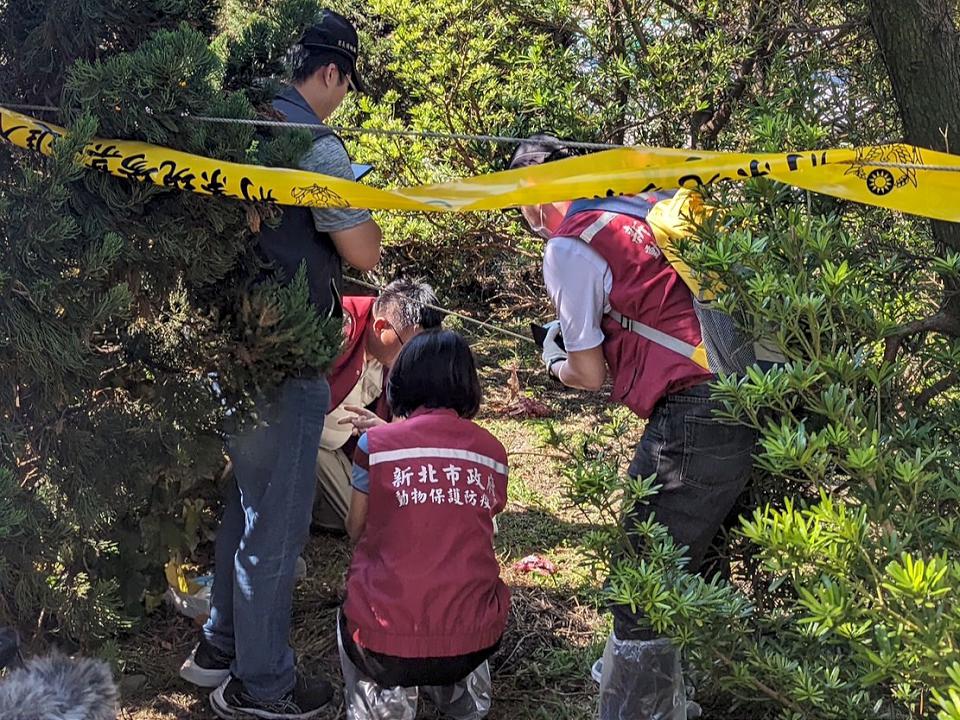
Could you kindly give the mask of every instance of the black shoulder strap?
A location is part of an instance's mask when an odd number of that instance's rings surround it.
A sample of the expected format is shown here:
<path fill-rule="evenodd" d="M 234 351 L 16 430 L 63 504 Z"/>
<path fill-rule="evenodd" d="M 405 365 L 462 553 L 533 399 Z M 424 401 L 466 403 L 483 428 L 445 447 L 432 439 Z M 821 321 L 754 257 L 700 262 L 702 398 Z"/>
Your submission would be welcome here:
<path fill-rule="evenodd" d="M 314 125 L 310 130 L 313 136 L 314 141 L 324 137 L 333 136 L 343 145 L 343 140 L 330 128 L 321 122 L 311 110 L 290 97 L 288 92 L 277 94 L 272 104 L 273 109 L 283 115 L 286 121 Z"/>

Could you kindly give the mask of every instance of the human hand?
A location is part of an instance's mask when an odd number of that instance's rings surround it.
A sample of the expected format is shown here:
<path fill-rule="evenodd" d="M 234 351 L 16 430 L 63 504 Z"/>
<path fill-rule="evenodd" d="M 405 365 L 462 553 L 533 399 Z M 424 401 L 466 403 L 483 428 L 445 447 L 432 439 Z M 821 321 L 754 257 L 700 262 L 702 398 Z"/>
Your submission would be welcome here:
<path fill-rule="evenodd" d="M 384 420 L 368 409 L 357 406 L 347 405 L 343 408 L 355 415 L 337 421 L 339 425 L 353 424 L 353 434 L 358 435 L 368 430 L 373 427 L 386 424 Z"/>

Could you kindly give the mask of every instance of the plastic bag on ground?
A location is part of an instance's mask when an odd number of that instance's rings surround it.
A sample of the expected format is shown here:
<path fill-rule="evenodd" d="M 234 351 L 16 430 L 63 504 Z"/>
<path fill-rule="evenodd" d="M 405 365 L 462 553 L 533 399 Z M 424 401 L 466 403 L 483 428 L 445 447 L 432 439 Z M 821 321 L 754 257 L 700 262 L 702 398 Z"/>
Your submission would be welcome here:
<path fill-rule="evenodd" d="M 687 720 L 687 705 L 679 650 L 666 639 L 644 640 L 620 640 L 612 632 L 606 645 L 602 661 L 602 673 L 600 685 L 599 720 Z"/>
<path fill-rule="evenodd" d="M 165 565 L 165 574 L 168 584 L 165 596 L 168 602 L 181 614 L 188 618 L 201 621 L 209 616 L 210 606 L 210 596 L 213 578 L 212 574 L 199 577 L 188 577 L 182 565 L 172 560 Z"/>

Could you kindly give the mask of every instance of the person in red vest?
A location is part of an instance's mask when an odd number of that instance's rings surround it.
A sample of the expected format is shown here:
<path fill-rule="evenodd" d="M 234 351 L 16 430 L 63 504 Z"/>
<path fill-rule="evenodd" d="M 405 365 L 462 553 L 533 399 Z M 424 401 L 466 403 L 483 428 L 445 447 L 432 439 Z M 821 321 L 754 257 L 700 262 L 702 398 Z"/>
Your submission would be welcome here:
<path fill-rule="evenodd" d="M 672 195 L 665 193 L 645 193 L 638 196 L 550 203 L 520 208 L 532 231 L 547 240 L 543 262 L 544 282 L 559 318 L 549 325 L 542 356 L 549 375 L 569 387 L 597 392 L 610 377 L 613 401 L 624 404 L 647 423 L 628 470 L 631 478 L 655 476 L 661 490 L 647 502 L 637 503 L 624 514 L 624 527 L 636 547 L 639 543 L 633 528 L 653 515 L 687 551 L 690 571 L 697 571 L 721 525 L 746 485 L 752 466 L 756 435 L 751 429 L 719 420 L 715 415 L 721 404 L 712 399 L 709 384 L 716 376 L 692 359 L 704 339 L 690 290 L 662 253 L 645 218 L 655 203 Z M 603 659 L 601 686 L 601 719 L 629 717 L 634 719 L 686 717 L 678 652 L 649 628 L 642 615 L 624 605 L 613 605 L 614 631 Z M 522 168 L 568 157 L 573 154 L 554 136 L 536 135 L 518 146 L 509 167 Z M 637 672 L 636 658 L 644 658 Z"/>
<path fill-rule="evenodd" d="M 493 547 L 493 517 L 505 508 L 507 496 L 507 454 L 500 441 L 470 420 L 478 411 L 482 396 L 473 356 L 464 339 L 452 331 L 434 330 L 423 332 L 405 345 L 391 371 L 387 391 L 390 408 L 403 420 L 371 428 L 360 438 L 355 455 L 347 530 L 356 544 L 346 580 L 346 593 L 337 624 L 348 720 L 414 719 L 420 691 L 430 697 L 446 717 L 475 720 L 485 717 L 491 705 L 491 682 L 487 659 L 497 650 L 507 621 L 511 593 L 499 576 L 499 565 Z"/>
<path fill-rule="evenodd" d="M 404 344 L 422 330 L 439 327 L 442 321 L 442 313 L 436 309 L 438 301 L 430 285 L 419 280 L 397 279 L 386 286 L 378 297 L 345 296 L 343 300 L 345 345 L 327 375 L 330 386 L 332 410 L 325 417 L 316 464 L 317 492 L 313 521 L 314 528 L 343 532 L 350 499 L 350 478 L 353 452 L 358 432 L 388 420 L 390 416 L 384 391 L 387 373 Z"/>

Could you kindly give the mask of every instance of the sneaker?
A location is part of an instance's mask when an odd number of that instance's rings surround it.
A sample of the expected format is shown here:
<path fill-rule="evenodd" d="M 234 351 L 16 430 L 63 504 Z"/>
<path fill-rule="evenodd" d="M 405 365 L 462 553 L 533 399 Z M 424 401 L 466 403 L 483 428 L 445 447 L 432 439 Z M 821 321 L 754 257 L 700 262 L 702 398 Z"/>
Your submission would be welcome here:
<path fill-rule="evenodd" d="M 314 720 L 320 718 L 334 718 L 340 710 L 334 702 L 334 691 L 331 684 L 321 679 L 308 679 L 298 673 L 294 688 L 283 697 L 272 701 L 264 701 L 254 698 L 247 693 L 241 681 L 231 677 L 210 694 L 210 703 L 215 715 L 224 720 L 254 719 L 271 720 Z"/>
<path fill-rule="evenodd" d="M 296 560 L 294 572 L 294 576 L 296 580 L 301 580 L 305 578 L 307 573 L 307 566 L 305 561 L 302 556 L 298 556 Z"/>
<path fill-rule="evenodd" d="M 222 684 L 230 675 L 230 668 L 233 658 L 217 648 L 207 641 L 202 635 L 201 639 L 184 662 L 179 671 L 180 677 L 193 684 L 205 688 L 215 688 Z"/>

